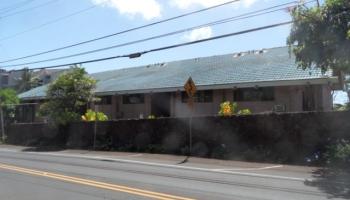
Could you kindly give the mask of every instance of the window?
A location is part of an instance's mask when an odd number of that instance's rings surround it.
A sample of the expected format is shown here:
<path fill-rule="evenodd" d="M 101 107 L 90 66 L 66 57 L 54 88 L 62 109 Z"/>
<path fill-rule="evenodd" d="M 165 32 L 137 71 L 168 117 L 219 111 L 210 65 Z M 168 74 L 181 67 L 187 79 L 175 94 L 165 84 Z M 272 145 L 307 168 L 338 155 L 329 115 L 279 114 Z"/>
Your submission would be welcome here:
<path fill-rule="evenodd" d="M 274 99 L 274 88 L 272 87 L 265 87 L 263 88 L 250 88 L 238 89 L 234 91 L 234 101 L 273 101 Z"/>
<path fill-rule="evenodd" d="M 9 76 L 7 75 L 2 75 L 1 83 L 4 85 L 8 85 L 9 80 Z"/>
<path fill-rule="evenodd" d="M 193 98 L 194 102 L 205 103 L 209 102 L 213 102 L 213 91 L 211 90 L 206 90 L 204 91 L 197 91 Z M 184 103 L 188 102 L 188 96 L 186 92 L 182 92 L 182 102 Z"/>
<path fill-rule="evenodd" d="M 131 95 L 124 95 L 123 98 L 123 104 L 143 104 L 144 102 L 144 94 L 133 94 Z"/>
<path fill-rule="evenodd" d="M 101 100 L 96 103 L 98 105 L 108 105 L 112 104 L 112 96 L 102 96 L 97 98 L 101 98 L 99 99 Z"/>

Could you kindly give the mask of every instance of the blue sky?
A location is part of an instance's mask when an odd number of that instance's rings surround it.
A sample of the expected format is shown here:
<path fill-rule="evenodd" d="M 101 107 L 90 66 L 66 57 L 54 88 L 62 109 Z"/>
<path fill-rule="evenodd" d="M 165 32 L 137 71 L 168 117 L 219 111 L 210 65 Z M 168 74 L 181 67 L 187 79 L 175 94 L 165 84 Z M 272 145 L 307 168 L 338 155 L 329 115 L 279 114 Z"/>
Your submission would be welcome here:
<path fill-rule="evenodd" d="M 49 2 L 52 2 L 45 6 L 0 20 L 0 61 L 31 54 L 94 38 L 170 17 L 222 3 L 229 0 L 33 0 L 18 9 L 6 11 L 2 9 L 13 5 L 20 4 L 28 0 L 0 1 L 0 16 L 5 16 L 9 14 Z M 220 40 L 148 54 L 136 59 L 120 59 L 84 65 L 88 72 L 95 72 L 174 60 L 222 54 L 250 50 L 282 46 L 286 45 L 286 39 L 289 33 L 290 25 L 257 32 Z M 147 37 L 197 25 L 211 21 L 233 16 L 279 4 L 290 2 L 292 0 L 243 0 L 239 2 L 187 17 L 111 38 L 69 49 L 53 53 L 5 64 L 12 64 L 45 59 L 113 45 Z M 290 20 L 289 12 L 284 11 L 279 12 L 207 28 L 165 38 L 84 56 L 40 64 L 29 65 L 26 67 L 43 67 L 51 65 L 66 63 L 130 53 L 217 35 Z M 87 8 L 91 9 L 55 23 L 6 39 L 8 37 L 70 14 Z"/>
<path fill-rule="evenodd" d="M 56 0 L 55 2 L 43 7 L 11 17 L 0 20 L 0 60 L 7 59 L 30 54 L 109 34 L 133 27 L 217 4 L 226 0 L 112 0 L 103 4 L 101 0 Z M 85 65 L 86 69 L 90 72 L 134 66 L 152 63 L 235 52 L 240 51 L 273 47 L 285 45 L 290 26 L 285 26 L 271 30 L 262 31 L 226 39 L 149 54 L 137 59 L 122 59 Z M 121 43 L 168 32 L 232 16 L 286 2 L 291 0 L 242 0 L 242 2 L 222 7 L 152 27 L 89 44 L 67 50 L 15 62 L 40 60 Z M 90 55 L 43 64 L 31 65 L 27 67 L 36 67 L 97 58 L 128 53 L 188 41 L 192 33 L 187 33 L 174 36 Z M 277 13 L 206 28 L 196 33 L 200 36 L 212 36 L 289 20 L 290 16 L 287 12 L 283 11 Z M 72 13 L 92 6 L 93 4 L 98 6 L 80 14 L 30 32 L 5 40 L 1 39 Z M 48 2 L 50 0 L 35 0 L 18 10 Z M 9 6 L 26 0 L 15 0 L 13 1 L 1 1 L 0 8 Z M 192 35 L 192 39 L 196 39 L 196 34 Z"/>

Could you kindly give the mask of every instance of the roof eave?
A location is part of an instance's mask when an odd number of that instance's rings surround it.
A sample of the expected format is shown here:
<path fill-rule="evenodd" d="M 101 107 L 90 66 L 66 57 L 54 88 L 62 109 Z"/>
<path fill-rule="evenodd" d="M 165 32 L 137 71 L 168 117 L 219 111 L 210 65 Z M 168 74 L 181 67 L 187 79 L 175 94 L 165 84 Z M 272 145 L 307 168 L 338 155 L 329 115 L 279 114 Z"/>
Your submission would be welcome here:
<path fill-rule="evenodd" d="M 287 86 L 310 85 L 334 84 L 338 84 L 339 82 L 337 77 L 324 77 L 320 78 L 307 79 L 287 80 L 280 80 L 253 82 L 237 83 L 227 84 L 205 85 L 198 85 L 197 88 L 199 90 L 208 90 L 225 89 L 242 88 L 257 87 L 255 86 L 262 87 L 266 87 Z M 149 93 L 171 92 L 178 91 L 184 91 L 184 87 L 169 87 L 165 88 L 156 88 L 150 89 L 132 90 L 118 91 L 114 91 L 96 92 L 96 95 L 100 96 L 107 95 L 126 94 Z"/>

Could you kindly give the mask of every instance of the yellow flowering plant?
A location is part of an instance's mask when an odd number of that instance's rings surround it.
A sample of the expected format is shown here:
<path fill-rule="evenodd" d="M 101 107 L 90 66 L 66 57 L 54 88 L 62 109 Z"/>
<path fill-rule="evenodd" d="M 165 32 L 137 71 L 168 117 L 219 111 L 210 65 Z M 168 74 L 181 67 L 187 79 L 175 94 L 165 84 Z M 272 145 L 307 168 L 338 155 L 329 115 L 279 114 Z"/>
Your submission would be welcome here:
<path fill-rule="evenodd" d="M 226 101 L 220 104 L 219 116 L 232 116 L 237 114 L 238 115 L 250 115 L 252 113 L 249 109 L 245 109 L 239 110 L 236 108 L 238 107 L 237 103 L 228 101 Z"/>
<path fill-rule="evenodd" d="M 237 103 L 235 103 L 228 101 L 226 101 L 220 104 L 220 106 L 219 115 L 222 116 L 230 116 L 234 115 L 235 111 L 237 107 Z"/>
<path fill-rule="evenodd" d="M 102 112 L 96 112 L 90 109 L 89 108 L 85 114 L 81 116 L 82 121 L 107 121 L 108 119 L 108 117 Z"/>

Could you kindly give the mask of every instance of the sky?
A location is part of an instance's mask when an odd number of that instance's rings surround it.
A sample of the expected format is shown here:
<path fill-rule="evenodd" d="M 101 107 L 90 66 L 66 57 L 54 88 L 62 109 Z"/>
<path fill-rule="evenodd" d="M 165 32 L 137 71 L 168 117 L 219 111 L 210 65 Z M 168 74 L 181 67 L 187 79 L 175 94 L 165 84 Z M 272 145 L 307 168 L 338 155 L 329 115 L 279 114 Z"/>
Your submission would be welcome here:
<path fill-rule="evenodd" d="M 0 61 L 24 56 L 52 49 L 110 34 L 196 10 L 205 8 L 229 1 L 230 0 L 13 0 L 9 1 L 1 0 L 0 5 Z M 259 31 L 233 37 L 144 55 L 139 58 L 133 59 L 125 58 L 83 65 L 89 73 L 170 61 L 191 58 L 200 57 L 267 48 L 285 46 L 291 25 L 287 25 L 267 30 Z M 249 12 L 292 1 L 293 0 L 241 0 L 234 3 L 193 15 L 95 42 L 64 50 L 23 60 L 20 60 L 2 64 L 13 64 L 47 59 L 95 49 L 127 42 L 186 28 L 221 19 L 238 15 Z M 44 63 L 30 65 L 26 67 L 43 67 L 52 65 L 76 62 L 104 57 L 127 54 L 164 46 L 186 42 L 243 30 L 291 20 L 288 10 L 283 10 L 278 12 L 210 27 L 206 27 L 164 38 L 127 46 L 97 53 L 78 57 Z"/>

